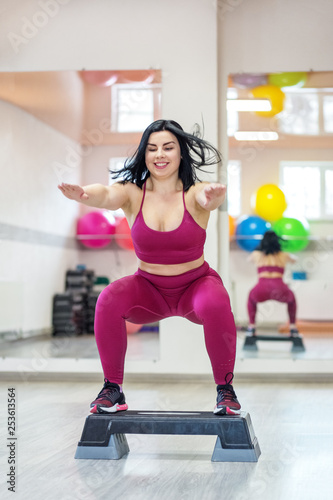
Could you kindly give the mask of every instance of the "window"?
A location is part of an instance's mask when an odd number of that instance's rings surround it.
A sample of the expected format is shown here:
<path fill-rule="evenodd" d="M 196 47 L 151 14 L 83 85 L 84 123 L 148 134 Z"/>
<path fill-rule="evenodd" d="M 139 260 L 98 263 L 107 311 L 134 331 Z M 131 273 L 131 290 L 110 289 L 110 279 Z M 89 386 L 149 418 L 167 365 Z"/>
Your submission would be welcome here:
<path fill-rule="evenodd" d="M 333 133 L 333 93 L 332 89 L 284 89 L 285 96 L 284 109 L 278 116 L 279 125 L 279 129 L 282 133 L 300 135 L 324 135 Z"/>
<path fill-rule="evenodd" d="M 112 86 L 112 123 L 113 131 L 121 133 L 136 132 L 141 132 L 159 116 L 161 96 L 161 86 L 156 84 L 151 85 L 140 83 L 141 84 L 116 84 Z"/>
<path fill-rule="evenodd" d="M 333 95 L 327 95 L 323 96 L 323 113 L 324 125 L 324 129 L 326 133 L 333 133 Z"/>
<path fill-rule="evenodd" d="M 227 170 L 228 185 L 227 186 L 228 212 L 232 217 L 238 217 L 241 213 L 241 162 L 238 160 L 229 160 Z"/>
<path fill-rule="evenodd" d="M 284 214 L 287 217 L 295 217 L 302 216 L 310 220 L 333 219 L 333 162 L 280 162 L 280 181 L 281 188 L 286 197 L 287 205 L 287 209 Z"/>

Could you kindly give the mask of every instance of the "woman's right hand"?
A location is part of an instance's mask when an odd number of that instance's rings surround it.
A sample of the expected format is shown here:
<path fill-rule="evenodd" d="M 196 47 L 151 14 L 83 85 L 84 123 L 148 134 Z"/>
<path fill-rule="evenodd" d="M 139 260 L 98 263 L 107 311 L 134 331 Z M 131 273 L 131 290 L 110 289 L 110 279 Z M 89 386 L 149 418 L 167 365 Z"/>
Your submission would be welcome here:
<path fill-rule="evenodd" d="M 63 193 L 63 195 L 69 199 L 79 202 L 90 199 L 88 195 L 81 186 L 72 184 L 62 183 L 58 186 L 59 190 Z"/>

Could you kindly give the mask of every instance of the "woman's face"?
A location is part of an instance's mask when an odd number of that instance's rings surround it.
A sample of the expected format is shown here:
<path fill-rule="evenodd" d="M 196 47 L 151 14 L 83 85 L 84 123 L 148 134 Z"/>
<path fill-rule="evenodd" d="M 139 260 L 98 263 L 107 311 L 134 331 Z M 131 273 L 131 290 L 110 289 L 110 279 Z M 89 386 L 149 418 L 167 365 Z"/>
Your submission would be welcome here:
<path fill-rule="evenodd" d="M 177 179 L 181 158 L 180 145 L 175 135 L 168 131 L 153 132 L 149 137 L 146 149 L 145 157 L 146 165 L 152 177 L 163 178 L 169 177 L 177 173 Z"/>

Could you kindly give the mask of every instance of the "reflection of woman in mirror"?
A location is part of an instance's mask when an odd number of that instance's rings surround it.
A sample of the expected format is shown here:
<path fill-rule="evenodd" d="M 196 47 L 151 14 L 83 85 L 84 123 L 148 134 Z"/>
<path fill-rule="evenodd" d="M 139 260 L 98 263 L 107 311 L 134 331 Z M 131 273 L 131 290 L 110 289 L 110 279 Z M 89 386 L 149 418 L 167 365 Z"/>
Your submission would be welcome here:
<path fill-rule="evenodd" d="M 287 263 L 296 261 L 295 257 L 281 250 L 280 239 L 274 231 L 269 230 L 264 235 L 257 249 L 251 253 L 249 260 L 253 261 L 257 268 L 259 280 L 257 285 L 250 291 L 247 304 L 249 319 L 249 325 L 247 329 L 247 335 L 255 335 L 255 318 L 258 303 L 270 300 L 275 300 L 287 304 L 288 308 L 290 335 L 295 336 L 299 335 L 295 324 L 296 318 L 296 302 L 294 294 L 290 288 L 283 282 L 283 275 L 285 267 Z"/>
<path fill-rule="evenodd" d="M 109 186 L 95 184 L 83 187 L 63 183 L 58 187 L 66 197 L 93 207 L 112 210 L 123 209 L 131 229 L 131 234 L 139 264 L 136 274 L 114 281 L 102 291 L 97 302 L 95 316 L 95 334 L 106 383 L 91 405 L 91 413 L 113 412 L 128 409 L 122 388 L 127 338 L 125 321 L 141 324 L 156 322 L 171 316 L 181 316 L 204 327 L 205 342 L 217 388 L 217 399 L 214 414 L 239 413 L 240 406 L 232 385 L 236 343 L 236 329 L 228 295 L 219 276 L 204 259 L 203 251 L 210 212 L 220 206 L 225 199 L 226 187 L 220 183 L 199 182 L 196 169 L 208 165 L 219 164 L 220 152 L 197 135 L 185 133 L 179 124 L 170 120 L 158 120 L 150 125 L 143 134 L 139 147 L 133 156 L 126 161 L 122 170 L 114 175 L 122 181 Z M 191 355 L 190 344 L 187 355 Z"/>

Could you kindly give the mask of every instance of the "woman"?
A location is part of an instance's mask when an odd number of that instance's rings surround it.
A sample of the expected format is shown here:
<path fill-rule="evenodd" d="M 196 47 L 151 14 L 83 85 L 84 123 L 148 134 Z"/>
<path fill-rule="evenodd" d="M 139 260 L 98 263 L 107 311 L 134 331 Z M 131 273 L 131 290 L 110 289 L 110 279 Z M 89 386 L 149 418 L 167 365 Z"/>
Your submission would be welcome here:
<path fill-rule="evenodd" d="M 91 413 L 99 413 L 120 411 L 128 408 L 122 388 L 127 338 L 125 320 L 141 324 L 155 322 L 171 316 L 181 316 L 204 326 L 205 343 L 211 362 L 217 389 L 217 401 L 214 410 L 215 414 L 238 413 L 240 406 L 232 385 L 236 343 L 236 329 L 228 295 L 218 274 L 205 262 L 203 250 L 210 211 L 220 206 L 225 199 L 226 187 L 217 183 L 197 182 L 196 168 L 220 163 L 220 154 L 214 147 L 196 135 L 186 133 L 178 123 L 170 120 L 158 120 L 150 125 L 144 132 L 138 149 L 115 176 L 123 180 L 110 186 L 96 184 L 83 187 L 63 183 L 58 187 L 66 197 L 93 207 L 114 210 L 121 208 L 124 212 L 131 228 L 131 234 L 136 254 L 139 260 L 138 270 L 133 276 L 127 276 L 112 283 L 103 290 L 97 302 L 95 316 L 95 335 L 106 382 L 97 397 L 91 404 Z"/>
<path fill-rule="evenodd" d="M 275 300 L 280 302 L 287 303 L 290 326 L 290 335 L 298 335 L 298 331 L 295 324 L 296 318 L 296 302 L 294 294 L 290 288 L 282 281 L 285 265 L 289 262 L 296 262 L 295 258 L 289 254 L 281 251 L 280 239 L 275 232 L 270 230 L 265 233 L 257 249 L 251 253 L 250 258 L 257 266 L 259 281 L 257 285 L 250 291 L 247 304 L 249 319 L 249 324 L 247 331 L 248 336 L 255 335 L 255 319 L 257 307 L 257 303 L 263 302 L 269 300 Z"/>

